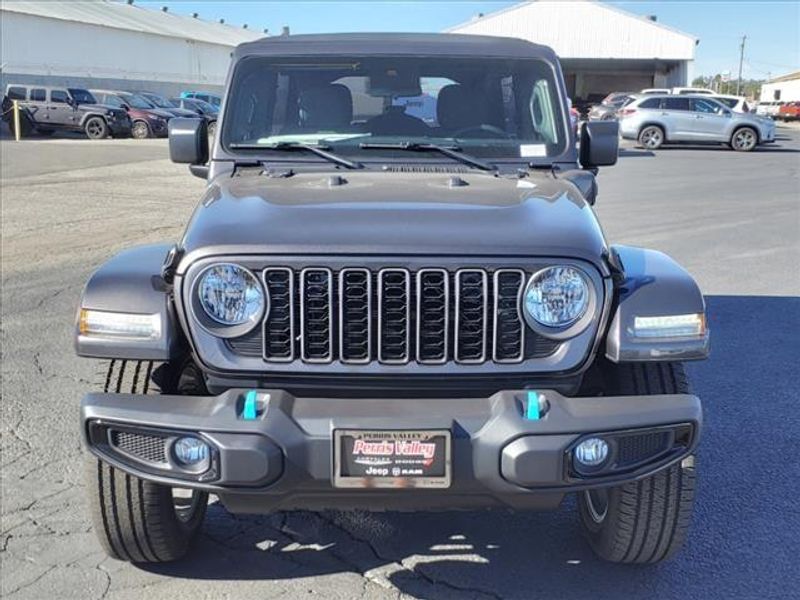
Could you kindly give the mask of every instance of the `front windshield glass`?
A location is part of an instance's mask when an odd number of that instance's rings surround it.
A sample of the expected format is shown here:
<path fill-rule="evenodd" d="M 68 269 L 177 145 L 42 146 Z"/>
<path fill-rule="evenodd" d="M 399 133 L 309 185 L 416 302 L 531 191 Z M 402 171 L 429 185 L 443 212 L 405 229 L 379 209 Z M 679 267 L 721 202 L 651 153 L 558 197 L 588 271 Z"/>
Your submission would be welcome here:
<path fill-rule="evenodd" d="M 144 98 L 154 105 L 159 108 L 175 108 L 166 98 L 153 94 L 147 94 Z"/>
<path fill-rule="evenodd" d="M 72 97 L 77 103 L 86 104 L 95 104 L 96 100 L 88 90 L 76 88 L 69 88 L 69 92 Z"/>
<path fill-rule="evenodd" d="M 506 59 L 418 57 L 329 57 L 309 59 L 246 58 L 236 69 L 224 121 L 223 144 L 233 152 L 258 153 L 258 146 L 272 146 L 286 142 L 313 143 L 328 146 L 339 155 L 358 155 L 359 161 L 391 157 L 408 160 L 409 155 L 386 149 L 371 153 L 363 144 L 427 143 L 455 146 L 471 156 L 529 162 L 551 160 L 566 150 L 567 141 L 561 104 L 551 65 L 538 59 Z M 413 158 L 442 160 L 441 155 L 426 153 Z"/>
<path fill-rule="evenodd" d="M 216 107 L 209 103 L 202 100 L 194 99 L 193 98 L 191 102 L 205 113 L 211 114 L 215 114 L 219 111 Z"/>
<path fill-rule="evenodd" d="M 153 104 L 144 98 L 138 95 L 132 94 L 125 94 L 121 96 L 125 102 L 130 106 L 134 108 L 141 109 L 150 109 L 155 108 Z"/>

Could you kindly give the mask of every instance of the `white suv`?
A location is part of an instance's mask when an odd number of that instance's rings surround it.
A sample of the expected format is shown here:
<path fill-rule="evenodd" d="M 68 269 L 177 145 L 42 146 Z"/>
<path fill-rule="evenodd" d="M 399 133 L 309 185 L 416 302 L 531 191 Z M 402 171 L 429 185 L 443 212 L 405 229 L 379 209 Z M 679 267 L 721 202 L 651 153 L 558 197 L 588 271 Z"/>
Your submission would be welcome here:
<path fill-rule="evenodd" d="M 774 141 L 775 127 L 772 121 L 746 113 L 735 112 L 711 97 L 692 95 L 645 95 L 637 98 L 618 111 L 621 137 L 628 139 L 636 139 L 642 147 L 653 150 L 665 143 L 726 143 L 736 151 L 751 151 L 759 144 Z"/>

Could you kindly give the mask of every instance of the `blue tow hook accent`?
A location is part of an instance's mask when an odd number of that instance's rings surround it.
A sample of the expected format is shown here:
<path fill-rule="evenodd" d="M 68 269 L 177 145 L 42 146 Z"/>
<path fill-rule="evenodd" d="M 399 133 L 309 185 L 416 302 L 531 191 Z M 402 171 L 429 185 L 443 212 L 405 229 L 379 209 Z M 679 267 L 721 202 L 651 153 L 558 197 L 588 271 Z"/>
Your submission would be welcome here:
<path fill-rule="evenodd" d="M 242 414 L 242 420 L 257 420 L 257 390 L 249 390 L 245 396 Z"/>
<path fill-rule="evenodd" d="M 525 414 L 527 420 L 540 420 L 540 401 L 539 394 L 534 391 L 528 391 L 527 395 L 526 416 Z"/>

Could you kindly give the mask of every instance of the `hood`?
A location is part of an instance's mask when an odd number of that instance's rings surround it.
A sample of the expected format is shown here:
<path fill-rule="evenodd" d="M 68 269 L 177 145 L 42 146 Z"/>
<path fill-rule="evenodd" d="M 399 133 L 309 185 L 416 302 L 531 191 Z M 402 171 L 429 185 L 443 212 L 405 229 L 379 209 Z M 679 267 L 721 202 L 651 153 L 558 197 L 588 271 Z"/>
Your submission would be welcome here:
<path fill-rule="evenodd" d="M 187 226 L 182 245 L 188 257 L 198 258 L 205 255 L 254 253 L 410 255 L 453 256 L 542 256 L 582 258 L 598 264 L 607 247 L 594 213 L 573 184 L 548 174 L 533 174 L 522 179 L 500 177 L 477 172 L 455 173 L 350 171 L 337 176 L 318 172 L 297 174 L 287 178 L 275 178 L 264 175 L 222 176 L 212 182 Z"/>
<path fill-rule="evenodd" d="M 97 103 L 83 103 L 78 105 L 78 108 L 85 107 L 86 110 L 91 110 L 96 111 L 98 109 L 116 113 L 117 112 L 125 112 L 124 109 L 117 107 L 105 104 Z"/>
<path fill-rule="evenodd" d="M 154 108 L 149 108 L 147 109 L 142 109 L 143 111 L 156 116 L 160 117 L 164 119 L 171 119 L 174 115 L 166 109 Z"/>
<path fill-rule="evenodd" d="M 172 116 L 186 118 L 196 118 L 199 116 L 193 111 L 176 107 L 174 108 L 161 108 L 157 110 L 169 113 Z"/>

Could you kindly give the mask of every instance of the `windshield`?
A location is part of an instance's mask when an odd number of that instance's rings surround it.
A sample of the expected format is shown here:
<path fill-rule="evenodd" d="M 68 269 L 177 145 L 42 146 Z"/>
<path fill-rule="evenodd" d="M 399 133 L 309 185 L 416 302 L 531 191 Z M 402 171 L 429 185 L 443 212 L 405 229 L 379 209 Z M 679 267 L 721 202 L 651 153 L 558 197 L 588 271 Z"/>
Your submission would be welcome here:
<path fill-rule="evenodd" d="M 89 104 L 95 104 L 96 100 L 88 90 L 76 88 L 68 88 L 68 90 L 73 99 L 78 103 Z"/>
<path fill-rule="evenodd" d="M 223 145 L 238 152 L 258 153 L 258 145 L 273 146 L 282 142 L 322 143 L 338 154 L 355 155 L 366 161 L 389 157 L 408 159 L 408 154 L 386 147 L 378 152 L 364 144 L 429 143 L 455 146 L 472 156 L 530 162 L 551 160 L 565 151 L 567 144 L 562 107 L 551 65 L 538 59 L 519 59 L 375 57 L 328 57 L 303 60 L 252 58 L 243 60 L 236 68 L 224 120 Z M 440 154 L 427 152 L 414 159 L 442 159 Z"/>
<path fill-rule="evenodd" d="M 142 95 L 147 100 L 152 104 L 159 108 L 176 108 L 166 98 L 153 94 Z"/>
<path fill-rule="evenodd" d="M 191 103 L 205 113 L 214 114 L 218 112 L 218 109 L 210 103 L 195 98 L 191 99 Z"/>
<path fill-rule="evenodd" d="M 122 99 L 130 106 L 134 108 L 141 109 L 151 109 L 155 107 L 151 102 L 144 98 L 138 95 L 134 94 L 121 94 Z"/>

